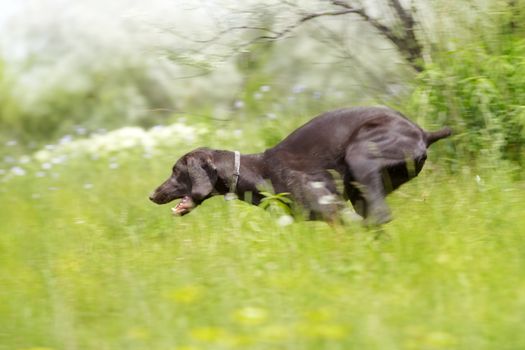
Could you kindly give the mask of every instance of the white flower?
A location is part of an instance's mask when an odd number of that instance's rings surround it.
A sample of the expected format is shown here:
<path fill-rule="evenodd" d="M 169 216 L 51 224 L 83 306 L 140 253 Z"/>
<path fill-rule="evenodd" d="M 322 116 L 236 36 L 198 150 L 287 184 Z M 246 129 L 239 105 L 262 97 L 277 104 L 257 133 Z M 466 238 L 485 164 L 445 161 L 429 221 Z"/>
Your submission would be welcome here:
<path fill-rule="evenodd" d="M 305 86 L 300 84 L 297 84 L 293 86 L 292 91 L 294 94 L 298 94 L 304 91 L 305 90 Z"/>
<path fill-rule="evenodd" d="M 73 137 L 70 135 L 66 135 L 64 136 L 59 140 L 59 144 L 61 145 L 69 143 L 73 141 Z"/>
<path fill-rule="evenodd" d="M 51 159 L 51 163 L 54 164 L 60 164 L 67 160 L 67 156 L 65 155 L 61 155 L 56 157 L 55 157 Z"/>
<path fill-rule="evenodd" d="M 475 178 L 476 183 L 479 185 L 483 185 L 483 181 L 481 177 L 478 175 L 476 175 Z"/>
<path fill-rule="evenodd" d="M 105 158 L 129 149 L 135 149 L 140 150 L 148 156 L 155 153 L 155 150 L 159 147 L 171 147 L 179 145 L 183 143 L 193 142 L 195 138 L 208 132 L 208 129 L 203 127 L 199 128 L 186 125 L 182 122 L 178 122 L 167 126 L 156 126 L 148 130 L 138 127 L 126 127 L 101 134 L 93 134 L 83 139 L 74 139 L 70 136 L 66 136 L 56 145 L 48 145 L 41 150 L 34 153 L 33 158 L 39 162 L 44 169 L 49 169 L 55 164 L 61 163 L 73 157 L 82 156 L 87 156 L 93 159 Z M 115 160 L 110 160 L 111 163 L 110 168 L 115 169 L 118 165 Z M 241 134 L 234 132 L 236 136 Z M 84 130 L 80 128 L 76 132 L 80 130 Z"/>
<path fill-rule="evenodd" d="M 48 161 L 51 157 L 51 152 L 50 152 L 46 150 L 40 150 L 34 154 L 34 158 L 40 162 L 43 162 L 41 163 Z"/>
<path fill-rule="evenodd" d="M 289 215 L 283 215 L 278 218 L 277 223 L 280 226 L 284 227 L 289 225 L 293 223 L 294 221 L 293 217 L 292 217 Z"/>
<path fill-rule="evenodd" d="M 24 176 L 26 173 L 26 171 L 22 168 L 18 166 L 16 166 L 11 168 L 11 173 L 12 173 L 17 176 Z"/>
<path fill-rule="evenodd" d="M 234 107 L 238 109 L 240 109 L 244 107 L 244 102 L 240 100 L 236 100 L 234 103 Z"/>
<path fill-rule="evenodd" d="M 77 127 L 75 131 L 78 135 L 85 135 L 87 132 L 86 128 L 82 127 Z"/>

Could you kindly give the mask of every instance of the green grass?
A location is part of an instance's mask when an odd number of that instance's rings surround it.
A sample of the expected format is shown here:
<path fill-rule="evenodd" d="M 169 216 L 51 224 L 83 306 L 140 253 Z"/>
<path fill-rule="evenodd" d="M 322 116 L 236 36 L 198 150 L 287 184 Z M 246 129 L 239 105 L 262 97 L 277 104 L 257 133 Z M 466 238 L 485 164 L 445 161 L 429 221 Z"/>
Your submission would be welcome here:
<path fill-rule="evenodd" d="M 170 163 L 182 150 L 149 159 L 131 157 L 116 169 L 109 169 L 105 160 L 94 161 L 80 160 L 56 167 L 54 176 L 36 177 L 30 173 L 1 184 L 0 194 L 0 349 L 162 349 L 384 349 L 525 349 L 525 236 L 525 184 L 510 180 L 513 174 L 507 166 L 476 171 L 467 167 L 452 176 L 431 163 L 419 177 L 388 198 L 396 220 L 386 226 L 379 238 L 356 223 L 336 230 L 321 222 L 299 222 L 282 228 L 267 211 L 239 202 L 225 202 L 222 197 L 213 198 L 184 218 L 171 218 L 168 206 L 157 206 L 147 201 L 147 194 L 168 175 Z"/>

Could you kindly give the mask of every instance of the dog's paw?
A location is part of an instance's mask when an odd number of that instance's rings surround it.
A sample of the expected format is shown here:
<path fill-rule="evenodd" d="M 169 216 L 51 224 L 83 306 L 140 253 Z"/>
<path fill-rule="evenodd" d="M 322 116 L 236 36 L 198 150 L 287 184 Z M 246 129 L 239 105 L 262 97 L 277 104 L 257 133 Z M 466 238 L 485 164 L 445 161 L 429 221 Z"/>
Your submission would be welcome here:
<path fill-rule="evenodd" d="M 380 226 L 389 222 L 392 221 L 392 216 L 390 212 L 387 208 L 383 208 L 380 210 L 378 210 L 372 213 L 364 219 L 363 224 L 368 227 Z"/>

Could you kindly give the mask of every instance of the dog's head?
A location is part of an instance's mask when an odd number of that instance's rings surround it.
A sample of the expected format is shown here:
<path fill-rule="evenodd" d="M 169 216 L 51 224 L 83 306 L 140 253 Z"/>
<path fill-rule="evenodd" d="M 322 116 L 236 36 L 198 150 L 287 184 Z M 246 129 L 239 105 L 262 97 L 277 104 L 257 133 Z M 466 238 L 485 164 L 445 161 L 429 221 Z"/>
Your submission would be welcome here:
<path fill-rule="evenodd" d="M 204 148 L 199 148 L 188 153 L 178 160 L 173 167 L 171 176 L 152 193 L 149 198 L 154 202 L 158 204 L 164 204 L 172 201 L 176 199 L 182 199 L 178 205 L 172 209 L 173 213 L 177 215 L 183 215 L 188 213 L 197 205 L 212 194 L 217 178 L 217 170 L 213 162 L 212 150 Z"/>

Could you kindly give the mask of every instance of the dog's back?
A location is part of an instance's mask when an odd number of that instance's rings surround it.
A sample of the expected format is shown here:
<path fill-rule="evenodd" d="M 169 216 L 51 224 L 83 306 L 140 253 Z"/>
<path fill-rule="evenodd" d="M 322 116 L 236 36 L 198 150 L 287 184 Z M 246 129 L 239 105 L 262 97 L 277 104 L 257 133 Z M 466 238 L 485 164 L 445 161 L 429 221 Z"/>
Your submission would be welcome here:
<path fill-rule="evenodd" d="M 356 107 L 327 112 L 316 117 L 297 129 L 268 152 L 273 153 L 283 153 L 292 154 L 298 157 L 306 157 L 334 162 L 342 156 L 349 145 L 363 140 L 369 143 L 373 142 L 378 144 L 382 148 L 387 148 L 393 137 L 405 140 L 411 140 L 411 147 L 421 142 L 422 152 L 426 149 L 426 134 L 421 128 L 394 110 L 384 107 Z"/>

